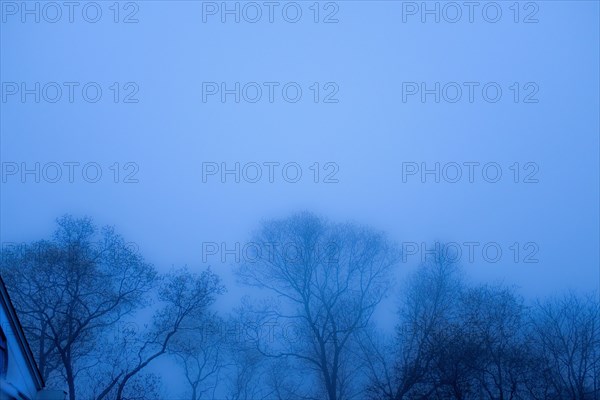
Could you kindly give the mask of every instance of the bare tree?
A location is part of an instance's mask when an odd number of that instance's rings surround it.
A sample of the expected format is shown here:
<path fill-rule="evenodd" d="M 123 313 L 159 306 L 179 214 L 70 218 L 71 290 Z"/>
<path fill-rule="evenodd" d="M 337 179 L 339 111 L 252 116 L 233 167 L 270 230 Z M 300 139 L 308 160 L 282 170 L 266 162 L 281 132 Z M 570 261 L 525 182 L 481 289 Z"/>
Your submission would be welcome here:
<path fill-rule="evenodd" d="M 87 399 L 94 399 L 121 373 L 123 366 L 133 364 L 136 351 L 142 344 L 142 339 L 147 331 L 149 326 L 138 323 L 137 318 L 121 322 L 112 330 L 97 338 L 98 343 L 97 348 L 93 353 L 97 360 L 96 365 L 82 373 L 78 378 L 78 398 Z M 130 382 L 124 393 L 124 398 L 130 399 L 153 400 L 160 398 L 161 382 L 160 377 L 150 372 L 140 371 Z M 144 386 L 144 390 L 137 389 Z"/>
<path fill-rule="evenodd" d="M 373 398 L 398 400 L 405 399 L 514 399 L 525 391 L 525 371 L 530 367 L 527 349 L 524 317 L 525 309 L 522 302 L 511 289 L 500 286 L 469 286 L 463 279 L 461 269 L 444 255 L 442 250 L 432 255 L 409 280 L 403 292 L 395 346 L 385 343 L 374 343 L 366 349 L 367 358 L 370 362 L 371 382 L 369 390 Z"/>
<path fill-rule="evenodd" d="M 95 365 L 96 361 L 91 357 L 96 339 L 102 332 L 114 326 L 123 318 L 144 304 L 144 296 L 153 286 L 156 274 L 154 269 L 133 249 L 111 228 L 98 229 L 89 218 L 77 219 L 70 216 L 65 216 L 57 220 L 58 226 L 52 239 L 4 252 L 2 273 L 36 355 L 44 378 L 50 379 L 59 375 L 67 381 L 70 400 L 76 399 L 76 381 L 79 374 Z"/>
<path fill-rule="evenodd" d="M 402 294 L 399 315 L 400 321 L 397 329 L 395 345 L 385 344 L 373 344 L 366 354 L 374 366 L 370 369 L 371 375 L 370 393 L 375 398 L 401 400 L 411 398 L 425 398 L 433 396 L 439 383 L 432 374 L 435 368 L 443 365 L 438 353 L 443 347 L 440 341 L 444 335 L 451 333 L 450 327 L 458 309 L 458 299 L 463 290 L 462 276 L 459 267 L 444 256 L 442 251 L 430 256 L 410 278 Z M 390 360 L 390 355 L 396 359 Z"/>
<path fill-rule="evenodd" d="M 242 301 L 242 305 L 234 310 L 233 314 L 223 325 L 223 329 L 220 330 L 222 342 L 226 344 L 226 351 L 227 365 L 224 376 L 227 387 L 226 394 L 228 400 L 263 400 L 276 398 L 276 391 L 272 386 L 273 377 L 269 370 L 277 360 L 264 357 L 256 346 L 262 341 L 271 342 L 274 338 L 274 325 L 267 315 L 257 312 L 247 296 Z"/>
<path fill-rule="evenodd" d="M 368 398 L 375 399 L 393 399 L 398 391 L 398 378 L 396 374 L 395 364 L 397 359 L 399 359 L 399 350 L 393 338 L 370 329 L 364 333 L 359 341 L 361 358 L 368 378 L 367 387 L 365 391 Z"/>
<path fill-rule="evenodd" d="M 182 269 L 171 273 L 162 279 L 158 295 L 160 305 L 154 314 L 152 326 L 144 334 L 134 340 L 134 345 L 124 349 L 125 360 L 119 363 L 102 391 L 95 396 L 96 400 L 110 399 L 123 400 L 127 390 L 132 381 L 152 362 L 169 351 L 176 335 L 187 330 L 199 320 L 204 319 L 209 311 L 208 307 L 214 302 L 216 295 L 223 293 L 224 289 L 220 282 L 219 278 L 208 269 L 197 275 Z"/>
<path fill-rule="evenodd" d="M 600 306 L 593 296 L 583 297 L 571 293 L 560 297 L 553 298 L 543 303 L 538 303 L 533 315 L 534 335 L 534 344 L 538 354 L 540 363 L 531 385 L 531 392 L 534 398 L 547 400 L 551 399 L 596 400 L 600 398 Z"/>
<path fill-rule="evenodd" d="M 214 314 L 209 314 L 203 318 L 191 322 L 175 336 L 170 352 L 174 355 L 184 371 L 184 375 L 190 390 L 190 400 L 196 400 L 214 398 L 220 372 L 225 366 L 226 343 L 221 332 L 224 322 Z"/>
<path fill-rule="evenodd" d="M 542 303 L 529 309 L 513 289 L 500 285 L 469 285 L 462 279 L 459 268 L 438 253 L 413 276 L 402 295 L 402 303 L 395 345 L 377 341 L 375 335 L 363 343 L 371 377 L 369 392 L 372 399 L 465 399 L 515 400 L 520 399 L 551 400 L 600 400 L 600 307 L 593 296 L 585 298 L 571 294 Z"/>
<path fill-rule="evenodd" d="M 460 317 L 459 324 L 461 335 L 471 341 L 471 347 L 476 352 L 468 367 L 474 371 L 478 388 L 478 397 L 493 400 L 504 400 L 520 398 L 526 391 L 526 375 L 530 367 L 529 340 L 527 334 L 525 309 L 522 299 L 517 296 L 511 288 L 496 286 L 483 285 L 470 288 L 465 292 L 461 299 Z"/>
<path fill-rule="evenodd" d="M 232 349 L 229 360 L 230 365 L 227 371 L 226 383 L 228 383 L 227 396 L 227 400 L 256 400 L 267 399 L 272 393 L 266 387 L 265 379 L 264 358 L 256 349 L 249 349 L 245 345 L 236 350 Z"/>
<path fill-rule="evenodd" d="M 252 256 L 253 262 L 248 262 L 240 268 L 239 275 L 245 283 L 268 291 L 276 297 L 281 306 L 264 312 L 277 321 L 278 326 L 285 326 L 286 332 L 295 331 L 294 340 L 281 340 L 267 346 L 259 345 L 258 349 L 267 357 L 286 357 L 300 361 L 310 370 L 315 372 L 320 386 L 320 396 L 332 400 L 352 398 L 350 375 L 356 372 L 350 362 L 352 354 L 350 349 L 357 334 L 368 326 L 374 310 L 387 293 L 390 283 L 390 272 L 397 259 L 396 251 L 383 235 L 365 228 L 349 224 L 334 224 L 308 213 L 301 213 L 286 219 L 266 222 L 255 236 L 256 250 Z"/>
<path fill-rule="evenodd" d="M 51 241 L 41 241 L 2 253 L 2 272 L 45 378 L 66 381 L 71 400 L 81 397 L 92 398 L 97 400 L 108 399 L 142 398 L 145 392 L 150 398 L 160 383 L 152 375 L 144 372 L 147 365 L 167 352 L 174 336 L 192 321 L 203 317 L 216 296 L 224 291 L 216 276 L 209 269 L 197 275 L 181 270 L 159 277 L 152 266 L 144 262 L 140 254 L 110 228 L 98 229 L 89 218 L 75 219 L 69 215 L 58 219 L 58 227 Z M 121 324 L 134 321 L 151 301 L 155 298 L 153 322 L 142 328 L 113 340 L 112 336 L 121 329 Z M 143 393 L 136 392 L 135 387 L 148 383 L 148 390 Z"/>

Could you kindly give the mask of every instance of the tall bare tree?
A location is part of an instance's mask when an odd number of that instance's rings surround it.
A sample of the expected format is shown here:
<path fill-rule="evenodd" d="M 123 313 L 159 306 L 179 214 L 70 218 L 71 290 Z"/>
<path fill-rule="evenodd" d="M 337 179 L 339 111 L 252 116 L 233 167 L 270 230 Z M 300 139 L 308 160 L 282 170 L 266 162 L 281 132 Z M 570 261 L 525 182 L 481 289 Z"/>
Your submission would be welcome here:
<path fill-rule="evenodd" d="M 351 349 L 359 332 L 369 326 L 370 320 L 375 308 L 386 295 L 391 282 L 391 268 L 397 260 L 397 252 L 383 235 L 366 228 L 350 224 L 335 224 L 309 213 L 301 213 L 285 219 L 266 222 L 252 240 L 256 247 L 248 262 L 239 269 L 239 276 L 243 282 L 267 291 L 277 298 L 279 307 L 263 311 L 277 322 L 277 326 L 285 327 L 286 338 L 267 345 L 259 344 L 259 349 L 265 356 L 279 358 L 283 357 L 292 358 L 303 363 L 308 369 L 316 373 L 320 396 L 329 400 L 349 399 L 356 394 L 352 389 L 351 375 L 356 372 L 351 362 L 352 353 Z"/>
<path fill-rule="evenodd" d="M 159 382 L 150 374 L 145 373 L 145 368 L 157 358 L 167 353 L 175 335 L 195 320 L 203 317 L 216 296 L 224 290 L 217 277 L 209 269 L 196 275 L 182 269 L 159 277 L 154 268 L 145 262 L 139 253 L 109 227 L 98 229 L 89 218 L 76 219 L 68 215 L 58 219 L 58 227 L 52 239 L 10 249 L 2 253 L 2 273 L 33 348 L 44 377 L 50 380 L 66 382 L 70 400 L 81 398 L 121 400 L 125 398 L 141 398 L 145 393 L 136 393 L 134 388 L 143 384 L 151 384 L 145 394 L 152 396 Z M 143 311 L 153 313 L 152 321 L 146 326 L 112 341 L 113 334 L 119 331 L 123 323 L 135 321 Z M 154 299 L 151 310 L 146 309 Z"/>
<path fill-rule="evenodd" d="M 2 254 L 2 273 L 36 354 L 44 378 L 51 379 L 61 375 L 67 382 L 70 400 L 76 399 L 76 381 L 79 374 L 96 364 L 89 356 L 100 333 L 115 326 L 120 320 L 144 304 L 144 295 L 152 289 L 156 275 L 155 270 L 111 228 L 98 229 L 89 218 L 77 219 L 67 215 L 57 220 L 58 226 L 52 239 L 17 248 L 9 249 Z"/>
<path fill-rule="evenodd" d="M 401 294 L 400 320 L 394 345 L 387 343 L 374 343 L 366 348 L 365 353 L 369 361 L 371 376 L 370 392 L 373 398 L 394 400 L 413 399 L 514 399 L 525 391 L 525 370 L 530 367 L 526 349 L 525 310 L 522 300 L 515 295 L 512 289 L 501 286 L 470 286 L 465 281 L 460 267 L 447 258 L 442 250 L 431 255 L 410 279 Z"/>
<path fill-rule="evenodd" d="M 463 279 L 459 268 L 439 253 L 412 276 L 403 292 L 396 339 L 391 343 L 378 341 L 374 334 L 362 341 L 371 378 L 369 393 L 372 399 L 405 400 L 411 399 L 504 400 L 600 400 L 600 308 L 594 296 L 586 297 L 570 294 L 528 308 L 513 288 L 500 285 L 470 285 Z"/>

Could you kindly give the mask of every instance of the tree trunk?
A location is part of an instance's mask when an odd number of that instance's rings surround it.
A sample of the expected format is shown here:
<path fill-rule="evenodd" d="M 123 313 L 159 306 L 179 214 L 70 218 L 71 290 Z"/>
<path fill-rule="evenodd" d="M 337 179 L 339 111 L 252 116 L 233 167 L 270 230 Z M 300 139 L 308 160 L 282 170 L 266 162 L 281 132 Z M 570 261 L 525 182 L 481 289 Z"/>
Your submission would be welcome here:
<path fill-rule="evenodd" d="M 72 366 L 70 362 L 67 358 L 64 362 L 65 367 L 65 371 L 69 392 L 69 400 L 75 400 L 76 396 L 75 395 L 75 387 L 74 376 Z M 67 357 L 63 357 L 64 360 Z"/>

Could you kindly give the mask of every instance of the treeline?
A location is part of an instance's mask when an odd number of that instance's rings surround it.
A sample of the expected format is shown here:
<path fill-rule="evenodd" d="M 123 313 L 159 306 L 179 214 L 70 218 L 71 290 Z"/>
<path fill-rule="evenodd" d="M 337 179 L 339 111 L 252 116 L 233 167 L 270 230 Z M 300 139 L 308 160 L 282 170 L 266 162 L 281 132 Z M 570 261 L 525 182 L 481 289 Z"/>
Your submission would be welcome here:
<path fill-rule="evenodd" d="M 253 237 L 254 254 L 235 267 L 239 282 L 254 293 L 226 315 L 218 315 L 212 305 L 226 291 L 218 276 L 208 268 L 195 273 L 183 267 L 162 275 L 110 227 L 99 228 L 88 218 L 60 217 L 54 237 L 17 248 L 5 248 L 2 253 L 2 273 L 44 377 L 48 384 L 68 391 L 70 400 L 217 399 L 246 400 L 296 399 L 345 400 L 473 399 L 600 400 L 600 308 L 596 297 L 570 293 L 538 302 L 526 302 L 511 286 L 470 284 L 459 267 L 439 254 L 432 256 L 407 280 L 396 284 L 394 278 L 400 258 L 399 250 L 385 234 L 359 225 L 335 223 L 306 212 L 283 219 L 263 222 Z M 399 296 L 395 335 L 387 336 L 377 332 L 372 316 L 381 301 L 389 295 Z M 157 367 L 176 360 L 185 387 L 176 393 L 166 393 Z"/>

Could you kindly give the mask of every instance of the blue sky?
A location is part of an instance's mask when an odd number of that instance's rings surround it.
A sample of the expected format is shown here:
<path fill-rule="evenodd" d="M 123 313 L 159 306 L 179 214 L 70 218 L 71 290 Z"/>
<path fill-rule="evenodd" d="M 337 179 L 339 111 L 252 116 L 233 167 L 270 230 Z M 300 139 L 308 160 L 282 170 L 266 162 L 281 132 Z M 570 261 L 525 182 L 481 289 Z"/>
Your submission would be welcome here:
<path fill-rule="evenodd" d="M 244 243 L 262 219 L 282 216 L 305 208 L 339 221 L 354 220 L 386 231 L 399 243 L 429 243 L 433 241 L 493 243 L 503 249 L 503 259 L 493 264 L 479 254 L 475 263 L 464 263 L 473 279 L 500 280 L 522 287 L 526 295 L 545 295 L 565 289 L 597 290 L 599 281 L 599 4 L 594 1 L 518 2 L 519 15 L 515 17 L 513 1 L 496 3 L 503 13 L 497 23 L 491 23 L 496 6 L 483 18 L 482 5 L 474 10 L 472 24 L 463 5 L 459 22 L 434 21 L 434 16 L 405 15 L 422 2 L 360 1 L 321 2 L 317 24 L 313 2 L 278 2 L 270 24 L 267 7 L 258 2 L 264 16 L 254 24 L 227 14 L 221 22 L 221 2 L 167 1 L 121 2 L 116 24 L 113 2 L 97 2 L 102 14 L 97 23 L 87 22 L 78 7 L 70 24 L 65 6 L 57 23 L 50 23 L 54 10 L 40 8 L 40 23 L 31 14 L 22 22 L 21 2 L 2 2 L 1 46 L 1 156 L 3 164 L 0 231 L 3 244 L 48 237 L 56 217 L 64 213 L 93 216 L 97 223 L 113 225 L 160 269 L 186 264 L 196 269 L 202 265 L 202 242 Z M 451 88 L 475 81 L 474 102 L 469 101 L 466 90 L 457 103 L 416 95 L 403 100 L 403 86 L 406 82 Z M 225 163 L 230 168 L 256 163 L 263 166 L 263 178 L 256 183 L 221 179 L 216 175 L 202 179 L 203 163 Z M 407 162 L 430 167 L 461 164 L 463 177 L 457 184 L 411 176 L 403 183 L 402 171 Z M 225 83 L 229 89 L 255 82 L 265 90 L 257 103 L 216 95 L 203 97 L 203 82 Z M 273 183 L 266 180 L 264 162 L 295 163 L 303 172 L 298 183 L 288 183 L 276 168 Z M 85 100 L 81 89 L 92 81 L 102 89 L 102 98 L 94 103 Z M 481 165 L 500 166 L 502 178 L 491 184 L 481 176 Z M 281 88 L 290 83 L 302 89 L 302 98 L 294 104 L 285 100 Z M 502 89 L 502 97 L 495 103 L 485 101 L 481 88 L 490 83 Z M 103 172 L 96 184 L 81 176 L 81 166 L 90 163 Z M 209 263 L 233 286 L 230 265 L 214 258 Z M 40 81 L 40 103 L 31 94 L 21 101 L 21 83 L 32 89 Z M 40 162 L 40 183 L 31 175 L 21 176 L 22 162 L 30 169 Z M 472 183 L 465 178 L 465 162 L 479 163 Z M 62 178 L 51 184 L 51 162 L 61 166 Z M 50 82 L 56 82 L 63 94 L 55 104 L 46 100 L 56 93 Z M 268 102 L 266 82 L 275 82 L 274 101 Z M 298 23 L 287 22 L 299 6 L 303 15 Z M 398 270 L 410 270 L 418 263 L 418 254 Z M 74 82 L 74 101 L 69 103 L 67 82 Z M 325 175 L 335 170 L 336 183 L 323 183 Z M 538 263 L 522 262 L 533 248 Z M 72 184 L 67 177 L 69 162 L 75 170 Z M 336 88 L 335 103 L 322 102 Z M 533 171 L 538 183 L 522 182 Z M 122 102 L 134 90 L 136 103 Z M 131 12 L 138 23 L 122 23 Z M 314 182 L 314 163 L 319 163 L 318 183 Z M 520 250 L 517 263 L 513 261 L 515 241 Z M 332 12 L 338 23 L 322 22 Z M 314 102 L 315 81 L 319 88 L 319 102 Z M 205 14 L 216 5 L 218 14 Z M 93 20 L 95 7 L 85 17 Z M 118 82 L 118 103 L 113 101 Z M 127 175 L 138 183 L 125 183 Z M 515 167 L 520 173 L 515 184 Z"/>

